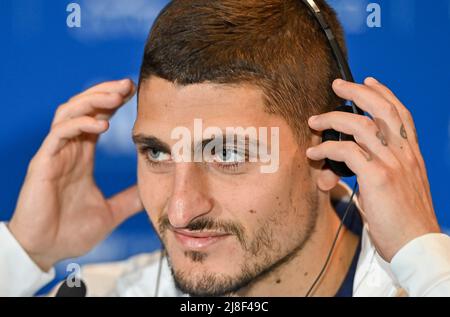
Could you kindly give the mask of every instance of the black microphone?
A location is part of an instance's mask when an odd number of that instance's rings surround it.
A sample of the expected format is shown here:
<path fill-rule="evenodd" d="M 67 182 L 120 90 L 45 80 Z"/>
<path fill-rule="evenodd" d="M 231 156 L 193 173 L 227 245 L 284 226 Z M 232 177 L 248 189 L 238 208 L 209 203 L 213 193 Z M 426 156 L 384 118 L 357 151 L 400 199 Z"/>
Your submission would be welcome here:
<path fill-rule="evenodd" d="M 87 289 L 86 284 L 81 279 L 77 279 L 74 281 L 72 281 L 73 285 L 71 286 L 68 285 L 68 280 L 65 280 L 63 284 L 61 285 L 56 294 L 55 297 L 86 297 Z M 78 285 L 80 286 L 75 286 Z"/>

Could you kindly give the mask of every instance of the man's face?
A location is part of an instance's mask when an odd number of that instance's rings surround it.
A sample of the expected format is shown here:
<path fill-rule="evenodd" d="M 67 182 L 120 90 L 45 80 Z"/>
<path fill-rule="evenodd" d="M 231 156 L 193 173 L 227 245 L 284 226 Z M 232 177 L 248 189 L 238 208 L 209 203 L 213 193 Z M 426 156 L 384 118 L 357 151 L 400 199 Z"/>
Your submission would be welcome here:
<path fill-rule="evenodd" d="M 298 251 L 308 239 L 315 226 L 317 203 L 317 196 L 303 148 L 299 147 L 289 126 L 281 117 L 265 111 L 262 91 L 251 85 L 223 85 L 207 83 L 184 86 L 179 86 L 157 77 L 153 77 L 142 83 L 139 96 L 138 114 L 133 133 L 138 147 L 138 183 L 141 199 L 153 224 L 163 241 L 177 286 L 183 291 L 195 295 L 223 295 L 231 293 L 247 285 L 257 277 L 283 263 Z M 279 169 L 274 173 L 262 173 L 260 167 L 265 163 L 257 162 L 245 162 L 233 163 L 233 158 L 241 152 L 231 144 L 224 144 L 224 151 L 216 154 L 211 162 L 173 162 L 171 154 L 172 146 L 178 141 L 170 137 L 175 128 L 187 127 L 194 136 L 194 119 L 202 119 L 203 128 L 218 127 L 224 131 L 228 127 L 234 127 L 279 128 Z M 193 139 L 192 149 L 198 146 Z M 270 137 L 267 142 L 270 148 Z"/>

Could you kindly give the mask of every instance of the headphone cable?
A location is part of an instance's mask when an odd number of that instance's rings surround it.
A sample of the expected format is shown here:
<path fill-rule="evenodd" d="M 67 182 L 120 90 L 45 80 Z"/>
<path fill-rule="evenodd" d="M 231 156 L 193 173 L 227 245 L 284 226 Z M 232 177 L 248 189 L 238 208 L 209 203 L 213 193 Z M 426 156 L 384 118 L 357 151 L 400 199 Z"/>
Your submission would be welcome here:
<path fill-rule="evenodd" d="M 351 194 L 349 203 L 346 209 L 342 218 L 336 234 L 329 252 L 327 256 L 326 260 L 320 272 L 309 289 L 305 296 L 305 297 L 309 297 L 324 273 L 328 265 L 334 250 L 345 220 L 350 213 L 350 208 L 353 204 L 353 199 L 356 192 L 358 188 L 358 184 L 356 180 L 355 182 L 352 194 Z"/>
<path fill-rule="evenodd" d="M 162 265 L 163 260 L 165 251 L 164 246 L 162 246 L 161 249 L 159 257 L 159 262 L 158 266 L 157 279 L 155 288 L 155 292 L 154 297 L 158 297 L 159 294 L 160 282 L 161 275 Z"/>

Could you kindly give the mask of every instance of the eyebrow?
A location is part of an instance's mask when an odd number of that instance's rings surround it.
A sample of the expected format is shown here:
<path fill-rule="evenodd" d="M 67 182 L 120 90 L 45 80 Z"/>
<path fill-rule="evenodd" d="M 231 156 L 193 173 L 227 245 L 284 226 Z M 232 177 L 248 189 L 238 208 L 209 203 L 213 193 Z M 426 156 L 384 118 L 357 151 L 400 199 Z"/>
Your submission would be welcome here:
<path fill-rule="evenodd" d="M 164 153 L 171 153 L 171 149 L 169 145 L 161 140 L 154 136 L 150 135 L 136 134 L 138 135 L 133 135 L 132 139 L 135 145 L 148 148 L 151 148 Z M 250 144 L 255 144 L 259 149 L 259 140 L 255 140 L 251 139 L 246 135 L 244 140 L 246 149 L 248 148 Z M 203 149 L 206 145 L 214 140 L 214 138 L 211 138 L 202 140 L 200 143 Z M 225 145 L 227 138 L 233 138 L 233 135 L 223 135 L 223 142 Z M 234 144 L 237 140 L 237 135 L 234 135 Z"/>
<path fill-rule="evenodd" d="M 234 135 L 230 134 L 232 135 L 223 135 L 223 144 L 226 144 L 227 141 L 231 139 L 233 142 L 234 145 L 237 142 L 238 138 L 243 137 L 240 135 Z M 255 145 L 258 147 L 259 147 L 259 140 L 257 139 L 255 140 L 251 139 L 246 135 L 244 139 L 245 146 L 247 149 L 250 144 Z M 210 139 L 203 139 L 201 143 L 203 148 L 209 143 L 216 139 L 212 138 L 208 138 Z"/>
<path fill-rule="evenodd" d="M 170 146 L 166 143 L 154 136 L 148 135 L 137 134 L 132 137 L 134 143 L 138 146 L 152 148 L 164 153 L 171 153 Z"/>

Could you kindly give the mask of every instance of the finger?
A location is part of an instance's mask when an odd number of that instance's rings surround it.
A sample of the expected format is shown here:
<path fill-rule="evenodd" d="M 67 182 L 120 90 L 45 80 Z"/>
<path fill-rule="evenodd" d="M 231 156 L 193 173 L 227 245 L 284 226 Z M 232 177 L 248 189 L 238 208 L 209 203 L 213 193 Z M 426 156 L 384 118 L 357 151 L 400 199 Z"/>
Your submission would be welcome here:
<path fill-rule="evenodd" d="M 135 95 L 136 91 L 136 87 L 132 80 L 128 79 L 125 79 L 117 81 L 112 81 L 101 83 L 92 87 L 73 97 L 66 103 L 68 104 L 74 102 L 81 98 L 94 94 L 102 93 L 119 94 L 123 97 L 122 105 L 126 103 Z M 96 119 L 108 119 L 114 114 L 114 110 L 112 113 L 103 114 L 99 114 Z"/>
<path fill-rule="evenodd" d="M 370 77 L 365 80 L 365 84 L 372 88 L 389 101 L 396 107 L 401 119 L 405 126 L 405 130 L 407 139 L 416 158 L 417 163 L 419 164 L 420 176 L 424 185 L 428 188 L 428 194 L 431 200 L 430 188 L 425 163 L 423 157 L 421 153 L 420 148 L 418 143 L 417 132 L 413 118 L 411 113 L 395 95 L 392 91 L 373 77 Z"/>
<path fill-rule="evenodd" d="M 332 129 L 342 132 L 349 135 L 353 135 L 357 143 L 363 146 L 364 150 L 370 152 L 370 154 L 375 155 L 379 160 L 383 160 L 388 165 L 392 165 L 391 162 L 397 163 L 397 159 L 388 147 L 385 139 L 381 132 L 374 122 L 369 117 L 338 111 L 334 111 L 311 117 L 308 122 L 309 126 L 314 130 L 321 131 Z"/>
<path fill-rule="evenodd" d="M 367 86 L 348 82 L 341 80 L 335 80 L 333 83 L 333 88 L 336 94 L 342 98 L 354 101 L 358 107 L 367 112 L 373 117 L 377 125 L 382 132 L 390 146 L 395 147 L 394 151 L 397 155 L 397 149 L 401 149 L 401 147 L 405 147 L 405 144 L 410 145 L 401 136 L 399 132 L 403 124 L 395 106 L 392 104 L 382 96 Z"/>
<path fill-rule="evenodd" d="M 404 125 L 395 106 L 374 90 L 367 86 L 348 82 L 341 80 L 336 80 L 333 84 L 336 93 L 343 98 L 352 100 L 360 107 L 372 115 L 378 127 L 384 136 L 390 149 L 397 159 L 406 170 L 416 169 L 419 165 L 415 154 L 407 140 L 401 136 L 401 130 Z M 415 173 L 419 175 L 420 171 Z"/>
<path fill-rule="evenodd" d="M 408 139 L 409 141 L 414 140 L 412 141 L 417 141 L 416 134 L 416 130 L 413 118 L 410 112 L 401 102 L 394 94 L 391 90 L 371 76 L 365 79 L 365 84 L 377 92 L 387 100 L 393 105 L 395 106 L 399 114 L 402 121 L 405 125 L 405 129 L 407 133 Z"/>
<path fill-rule="evenodd" d="M 107 113 L 111 114 L 124 103 L 124 98 L 118 93 L 93 93 L 93 94 L 81 96 L 77 99 L 67 103 L 59 107 L 56 112 L 52 125 L 56 125 L 64 121 L 79 117 L 93 114 L 97 111 L 105 110 L 101 113 L 102 117 L 96 117 L 99 119 L 108 120 Z"/>
<path fill-rule="evenodd" d="M 313 160 L 322 160 L 326 158 L 340 162 L 345 162 L 349 169 L 353 171 L 358 177 L 366 177 L 368 170 L 374 166 L 375 162 L 370 154 L 365 151 L 357 144 L 351 141 L 327 141 L 316 146 L 309 148 L 306 153 L 307 157 Z"/>
<path fill-rule="evenodd" d="M 108 121 L 101 120 L 97 120 L 91 117 L 85 116 L 86 117 L 81 117 L 71 120 L 63 122 L 55 126 L 50 132 L 43 144 L 43 150 L 47 152 L 48 155 L 52 156 L 58 153 L 64 146 L 68 140 L 72 139 L 81 135 L 84 133 L 93 134 L 99 134 L 104 132 L 108 129 L 109 125 Z"/>
<path fill-rule="evenodd" d="M 135 91 L 135 86 L 132 80 L 128 79 L 123 79 L 121 80 L 104 82 L 96 85 L 88 89 L 73 97 L 72 99 L 76 99 L 82 96 L 87 95 L 94 93 L 120 93 L 123 97 L 127 97 Z"/>
<path fill-rule="evenodd" d="M 108 203 L 116 226 L 118 225 L 128 218 L 137 213 L 143 210 L 144 208 L 139 195 L 137 186 L 135 185 L 117 194 L 108 200 Z"/>
<path fill-rule="evenodd" d="M 423 160 L 418 143 L 416 128 L 412 116 L 410 112 L 391 91 L 387 87 L 380 83 L 373 77 L 370 77 L 365 80 L 366 85 L 367 85 L 385 98 L 392 104 L 395 106 L 404 125 L 405 130 L 403 135 L 402 131 L 397 132 L 404 137 L 409 143 L 413 152 L 416 157 L 418 162 L 424 167 L 424 163 Z"/>

